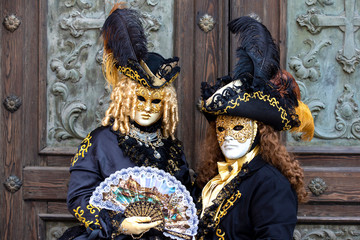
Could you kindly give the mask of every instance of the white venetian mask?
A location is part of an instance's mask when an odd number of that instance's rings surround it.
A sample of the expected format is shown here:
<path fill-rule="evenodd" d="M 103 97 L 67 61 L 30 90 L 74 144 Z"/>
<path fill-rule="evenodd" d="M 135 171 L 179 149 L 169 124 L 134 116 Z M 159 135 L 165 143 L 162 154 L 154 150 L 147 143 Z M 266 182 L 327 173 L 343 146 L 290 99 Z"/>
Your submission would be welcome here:
<path fill-rule="evenodd" d="M 222 115 L 217 117 L 216 122 L 216 126 L 217 138 L 222 152 L 225 157 L 232 160 L 237 159 L 245 155 L 249 151 L 254 140 L 257 132 L 257 126 L 256 121 L 246 118 L 234 116 L 228 116 Z"/>

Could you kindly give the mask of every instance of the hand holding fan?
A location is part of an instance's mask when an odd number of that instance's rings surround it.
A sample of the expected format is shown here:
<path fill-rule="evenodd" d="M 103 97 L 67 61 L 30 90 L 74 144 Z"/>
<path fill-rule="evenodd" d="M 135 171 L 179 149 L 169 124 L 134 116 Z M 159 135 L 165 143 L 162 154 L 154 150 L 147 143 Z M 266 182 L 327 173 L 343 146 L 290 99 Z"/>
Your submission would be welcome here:
<path fill-rule="evenodd" d="M 146 167 L 135 167 L 131 168 L 123 169 L 112 174 L 99 185 L 93 193 L 90 199 L 90 204 L 97 207 L 124 213 L 125 217 L 140 216 L 146 216 L 151 217 L 152 222 L 160 220 L 164 222 L 155 228 L 163 232 L 165 236 L 175 239 L 191 239 L 196 235 L 197 229 L 198 219 L 196 215 L 196 209 L 191 196 L 184 186 L 174 177 L 162 170 L 156 168 Z"/>

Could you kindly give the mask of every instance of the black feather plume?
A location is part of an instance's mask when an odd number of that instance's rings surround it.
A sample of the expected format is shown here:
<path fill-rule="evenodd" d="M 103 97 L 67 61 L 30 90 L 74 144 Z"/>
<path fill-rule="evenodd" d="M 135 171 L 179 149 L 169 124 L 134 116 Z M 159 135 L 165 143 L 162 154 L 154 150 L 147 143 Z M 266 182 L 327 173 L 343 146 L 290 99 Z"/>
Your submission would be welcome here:
<path fill-rule="evenodd" d="M 139 61 L 144 58 L 147 54 L 147 40 L 137 11 L 130 9 L 125 8 L 123 9 L 117 9 L 111 13 L 105 21 L 102 30 L 102 34 L 104 41 L 104 47 L 106 52 L 108 53 L 112 52 L 115 59 L 120 66 L 125 66 L 129 60 Z"/>
<path fill-rule="evenodd" d="M 236 51 L 238 61 L 234 70 L 234 79 L 242 79 L 245 88 L 252 91 L 261 90 L 266 92 L 274 86 L 268 81 L 276 75 L 280 68 L 279 63 L 279 49 L 275 44 L 269 31 L 263 24 L 252 18 L 247 16 L 244 16 L 231 21 L 228 25 L 230 31 L 235 34 L 239 34 L 239 46 Z M 247 77 L 252 75 L 252 78 Z"/>

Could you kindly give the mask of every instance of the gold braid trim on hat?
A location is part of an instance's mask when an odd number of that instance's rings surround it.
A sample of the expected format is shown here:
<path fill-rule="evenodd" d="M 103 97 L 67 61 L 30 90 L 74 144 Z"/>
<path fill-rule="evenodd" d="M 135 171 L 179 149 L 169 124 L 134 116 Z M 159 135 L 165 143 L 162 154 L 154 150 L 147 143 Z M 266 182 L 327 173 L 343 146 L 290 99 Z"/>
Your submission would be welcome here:
<path fill-rule="evenodd" d="M 174 75 L 168 82 L 165 78 L 160 78 L 156 75 L 154 75 L 143 61 L 140 62 L 140 65 L 143 69 L 149 79 L 154 79 L 155 85 L 151 86 L 148 81 L 144 78 L 140 76 L 139 72 L 128 66 L 122 66 L 116 67 L 117 61 L 114 57 L 112 52 L 108 53 L 104 50 L 102 68 L 103 74 L 107 82 L 114 88 L 121 79 L 119 76 L 119 71 L 123 75 L 129 78 L 134 81 L 139 83 L 144 86 L 150 88 L 157 87 L 161 88 L 166 86 L 172 83 L 178 76 L 179 72 Z M 160 84 L 159 86 L 155 83 Z"/>
<path fill-rule="evenodd" d="M 121 67 L 121 65 L 118 69 L 122 74 L 139 83 L 146 87 L 152 88 L 151 87 L 148 83 L 145 78 L 141 78 L 141 77 L 138 73 L 138 72 L 129 67 Z M 157 77 L 154 74 L 154 78 L 164 82 L 162 86 L 161 84 L 159 87 L 163 87 L 171 83 L 178 77 L 179 73 L 177 73 L 168 81 L 164 80 L 166 79 L 161 78 L 161 79 Z M 153 86 L 157 87 L 156 85 Z"/>
<path fill-rule="evenodd" d="M 133 80 L 137 82 L 146 87 L 149 87 L 150 89 L 150 86 L 147 81 L 138 74 L 138 72 L 133 70 L 132 68 L 124 66 L 125 67 L 120 66 L 118 69 L 121 73 Z"/>
<path fill-rule="evenodd" d="M 229 109 L 233 109 L 240 105 L 240 102 L 247 102 L 251 99 L 257 99 L 261 100 L 265 102 L 269 102 L 270 105 L 278 109 L 278 112 L 282 113 L 281 114 L 282 123 L 284 123 L 284 125 L 283 130 L 287 130 L 291 129 L 291 126 L 289 125 L 290 121 L 287 117 L 288 114 L 284 108 L 280 106 L 279 102 L 274 97 L 270 97 L 270 95 L 266 95 L 261 91 L 257 91 L 252 94 L 246 93 L 242 96 L 241 95 L 234 99 L 228 102 L 229 105 L 224 109 L 216 111 L 215 112 L 207 110 L 204 105 L 204 100 L 201 100 L 201 110 L 207 113 L 209 113 L 213 115 L 219 115 L 227 113 L 228 108 Z"/>
<path fill-rule="evenodd" d="M 104 50 L 102 68 L 103 74 L 107 82 L 114 88 L 121 79 L 119 76 L 119 72 L 120 72 L 125 76 L 141 84 L 146 87 L 150 87 L 150 86 L 147 81 L 138 74 L 138 72 L 127 66 L 122 66 L 116 67 L 117 61 L 114 57 L 112 52 L 108 53 L 107 54 Z"/>
<path fill-rule="evenodd" d="M 172 83 L 178 76 L 179 74 L 179 72 L 175 74 L 169 81 L 164 84 L 165 85 Z"/>
<path fill-rule="evenodd" d="M 142 59 L 140 62 L 141 67 L 144 69 L 144 70 L 150 77 L 153 80 L 152 85 L 155 87 L 162 87 L 167 85 L 171 83 L 178 77 L 179 73 L 178 71 L 169 81 L 168 81 L 159 74 L 159 72 L 155 74 L 151 72 L 151 71 L 147 65 Z M 164 67 L 162 66 L 166 66 L 166 64 L 163 64 L 160 68 L 160 69 Z M 175 63 L 174 64 L 175 66 Z"/>

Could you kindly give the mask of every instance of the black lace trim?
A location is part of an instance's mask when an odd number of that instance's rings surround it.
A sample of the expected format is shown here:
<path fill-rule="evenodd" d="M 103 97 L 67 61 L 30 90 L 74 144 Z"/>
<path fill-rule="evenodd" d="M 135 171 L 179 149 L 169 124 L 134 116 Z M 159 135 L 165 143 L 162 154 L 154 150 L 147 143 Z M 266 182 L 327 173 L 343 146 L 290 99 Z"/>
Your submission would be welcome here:
<path fill-rule="evenodd" d="M 217 211 L 219 207 L 226 199 L 230 198 L 235 191 L 239 186 L 243 178 L 249 171 L 248 165 L 247 163 L 243 165 L 241 170 L 235 178 L 226 185 L 223 188 L 212 202 L 214 203 L 205 209 L 203 216 L 200 220 L 198 226 L 198 232 L 196 238 L 201 240 L 206 239 L 207 235 L 213 233 L 217 226 L 215 216 Z M 200 198 L 195 206 L 197 206 L 199 217 L 202 209 L 202 199 Z"/>
<path fill-rule="evenodd" d="M 228 105 L 228 102 L 232 100 L 237 97 L 240 93 L 240 87 L 233 86 L 232 88 L 230 87 L 224 89 L 222 93 L 219 93 L 215 94 L 212 101 L 208 106 L 209 109 L 221 109 Z"/>
<path fill-rule="evenodd" d="M 132 162 L 133 162 L 138 166 L 144 166 L 155 167 L 159 169 L 163 170 L 173 175 L 180 170 L 181 166 L 184 164 L 182 159 L 183 151 L 181 142 L 177 139 L 173 140 L 171 138 L 163 139 L 162 138 L 163 146 L 156 147 L 156 151 L 161 155 L 160 159 L 155 158 L 153 149 L 144 145 L 139 145 L 136 139 L 126 135 L 121 134 L 119 131 L 115 131 L 111 130 L 117 135 L 118 141 L 118 145 L 122 150 L 125 156 L 128 156 Z"/>
<path fill-rule="evenodd" d="M 201 98 L 205 100 L 209 98 L 219 89 L 233 81 L 233 79 L 229 76 L 223 76 L 225 77 L 218 78 L 214 85 L 213 86 L 209 84 L 206 82 L 202 82 L 201 85 Z"/>

